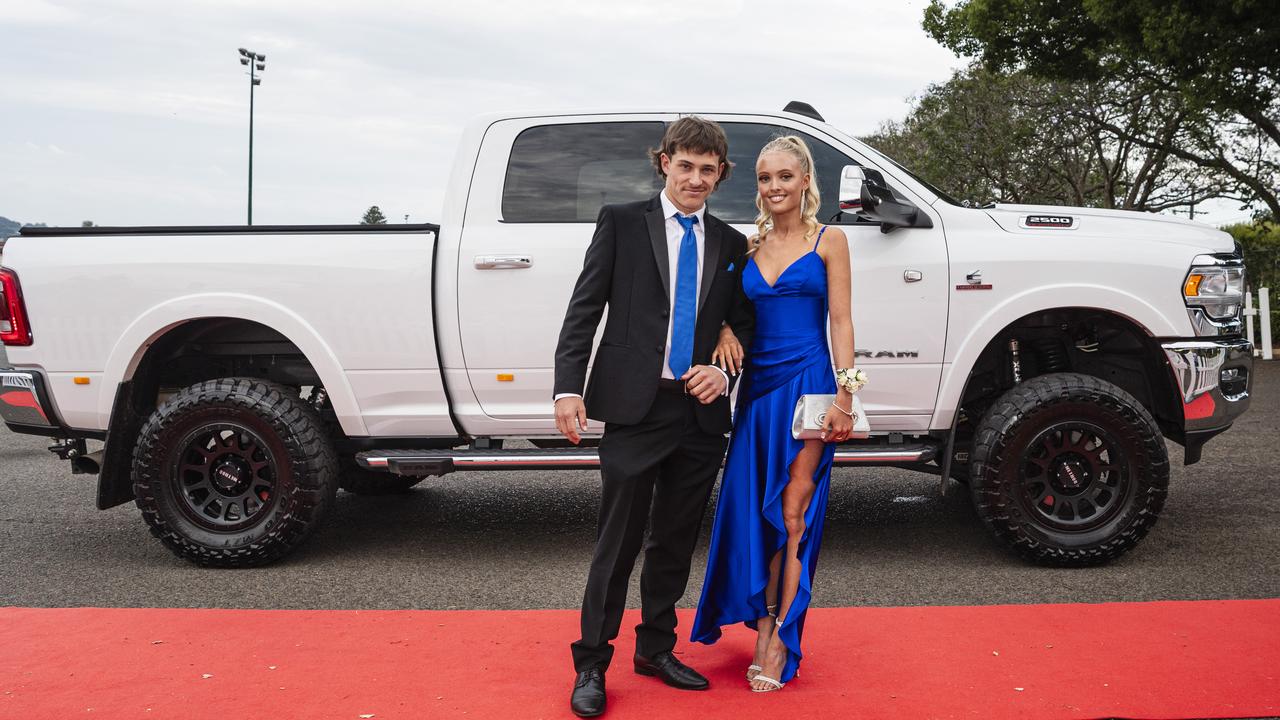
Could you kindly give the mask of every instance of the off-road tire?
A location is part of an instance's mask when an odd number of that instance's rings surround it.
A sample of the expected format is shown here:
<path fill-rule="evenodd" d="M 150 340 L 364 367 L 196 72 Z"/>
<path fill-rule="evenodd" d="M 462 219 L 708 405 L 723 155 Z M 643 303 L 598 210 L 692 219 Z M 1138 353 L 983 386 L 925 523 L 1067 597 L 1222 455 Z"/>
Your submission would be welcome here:
<path fill-rule="evenodd" d="M 317 412 L 288 387 L 255 378 L 233 377 L 202 382 L 180 390 L 155 410 L 145 422 L 133 454 L 132 477 L 136 502 L 153 535 L 175 554 L 198 565 L 217 567 L 249 567 L 267 564 L 288 554 L 312 533 L 332 505 L 338 485 L 338 460 Z M 219 490 L 216 482 L 231 482 L 207 467 L 227 467 L 239 473 L 240 485 Z M 239 502 L 232 496 L 218 497 L 222 491 L 242 493 Z"/>
<path fill-rule="evenodd" d="M 975 429 L 971 460 L 971 493 L 977 512 L 998 541 L 1029 561 L 1052 566 L 1086 566 L 1104 563 L 1134 548 L 1156 522 L 1168 491 L 1169 461 L 1162 435 L 1152 416 L 1134 397 L 1115 385 L 1092 376 L 1070 373 L 1055 373 L 1029 379 L 1004 394 L 990 407 Z M 1085 514 L 1092 508 L 1096 517 Z"/>

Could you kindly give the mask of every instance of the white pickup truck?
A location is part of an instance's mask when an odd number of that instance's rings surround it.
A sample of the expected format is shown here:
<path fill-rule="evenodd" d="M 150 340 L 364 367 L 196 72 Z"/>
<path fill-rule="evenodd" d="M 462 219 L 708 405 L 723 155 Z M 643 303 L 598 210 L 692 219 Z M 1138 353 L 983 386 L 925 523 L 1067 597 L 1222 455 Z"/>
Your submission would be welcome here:
<path fill-rule="evenodd" d="M 402 490 L 430 475 L 470 469 L 590 468 L 599 464 L 590 439 L 573 448 L 557 435 L 551 410 L 555 342 L 600 205 L 652 197 L 661 186 L 645 156 L 677 112 L 602 112 L 586 114 L 510 114 L 476 119 L 461 140 L 440 225 L 27 228 L 4 247 L 0 277 L 0 331 L 11 367 L 0 368 L 0 413 L 11 431 L 56 437 L 52 449 L 77 472 L 97 474 L 100 509 L 135 500 L 154 535 L 178 555 L 203 565 L 248 566 L 276 560 L 302 541 L 320 520 L 338 488 L 370 493 Z M 843 226 L 851 247 L 857 362 L 872 380 L 861 396 L 874 432 L 838 447 L 837 464 L 912 468 L 967 484 L 979 514 L 997 539 L 1030 560 L 1058 566 L 1102 563 L 1132 548 L 1157 520 L 1170 477 L 1165 436 L 1184 446 L 1186 464 L 1197 462 L 1206 439 L 1226 429 L 1249 404 L 1252 348 L 1240 335 L 1244 261 L 1227 233 L 1171 217 L 1086 208 L 960 205 L 891 160 L 828 123 L 808 104 L 792 103 L 783 112 L 698 112 L 724 125 L 737 171 L 710 200 L 711 212 L 749 233 L 753 228 L 754 156 L 771 135 L 802 134 L 812 145 L 823 202 L 820 219 Z"/>

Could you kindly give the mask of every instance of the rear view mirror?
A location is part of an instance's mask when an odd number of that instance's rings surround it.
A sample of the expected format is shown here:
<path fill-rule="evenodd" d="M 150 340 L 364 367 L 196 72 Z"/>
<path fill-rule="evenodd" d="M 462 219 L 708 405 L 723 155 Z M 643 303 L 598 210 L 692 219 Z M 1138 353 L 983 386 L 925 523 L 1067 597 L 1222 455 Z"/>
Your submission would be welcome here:
<path fill-rule="evenodd" d="M 881 232 L 886 233 L 897 227 L 911 227 L 928 228 L 933 226 L 929 217 L 913 204 L 895 195 L 878 170 L 852 165 L 844 167 L 841 177 L 840 192 L 840 211 L 856 212 L 867 218 L 881 223 Z"/>

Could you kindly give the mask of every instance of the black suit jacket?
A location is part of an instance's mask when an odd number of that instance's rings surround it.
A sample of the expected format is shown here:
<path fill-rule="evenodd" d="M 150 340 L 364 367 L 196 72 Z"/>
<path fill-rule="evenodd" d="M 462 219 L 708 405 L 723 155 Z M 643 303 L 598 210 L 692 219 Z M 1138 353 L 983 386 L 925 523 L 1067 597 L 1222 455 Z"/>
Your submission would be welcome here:
<path fill-rule="evenodd" d="M 569 303 L 556 350 L 554 393 L 582 393 L 589 418 L 609 423 L 632 424 L 640 422 L 651 408 L 663 368 L 671 304 L 667 238 L 661 200 L 656 196 L 647 201 L 603 206 L 582 269 Z M 704 251 L 692 364 L 709 364 L 723 322 L 729 322 L 744 347 L 749 347 L 754 324 L 754 309 L 742 290 L 741 278 L 747 247 L 746 237 L 709 213 L 704 213 Z M 697 407 L 698 424 L 707 432 L 722 433 L 731 430 L 730 407 L 727 396 Z M 608 317 L 588 382 L 585 377 L 595 333 L 606 304 Z"/>

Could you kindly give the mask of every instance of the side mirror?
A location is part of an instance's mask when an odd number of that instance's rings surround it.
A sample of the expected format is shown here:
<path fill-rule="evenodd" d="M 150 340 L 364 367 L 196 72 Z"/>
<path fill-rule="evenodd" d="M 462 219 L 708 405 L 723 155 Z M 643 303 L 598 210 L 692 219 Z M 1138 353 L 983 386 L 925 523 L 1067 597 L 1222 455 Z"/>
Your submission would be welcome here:
<path fill-rule="evenodd" d="M 913 204 L 894 195 L 879 170 L 846 165 L 842 173 L 840 192 L 840 207 L 843 212 L 848 201 L 851 209 L 870 219 L 881 223 L 881 233 L 887 233 L 898 227 L 931 228 L 933 222 Z M 851 191 L 858 185 L 858 198 L 856 208 L 845 190 Z"/>
<path fill-rule="evenodd" d="M 845 165 L 842 171 L 839 187 L 839 198 L 838 207 L 841 212 L 858 213 L 862 207 L 862 191 L 865 175 L 862 167 L 857 165 Z"/>

